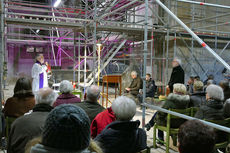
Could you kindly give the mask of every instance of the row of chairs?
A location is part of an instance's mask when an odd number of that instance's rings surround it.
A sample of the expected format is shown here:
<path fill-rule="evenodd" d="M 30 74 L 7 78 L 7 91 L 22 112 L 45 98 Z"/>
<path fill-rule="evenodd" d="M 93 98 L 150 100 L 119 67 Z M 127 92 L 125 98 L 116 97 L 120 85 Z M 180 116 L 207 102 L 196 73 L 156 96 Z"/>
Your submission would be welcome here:
<path fill-rule="evenodd" d="M 154 125 L 153 132 L 153 147 L 156 148 L 157 148 L 156 142 L 157 140 L 162 143 L 165 144 L 166 144 L 166 153 L 169 153 L 169 149 L 170 135 L 172 138 L 174 147 L 175 146 L 177 146 L 177 136 L 179 129 L 180 128 L 171 128 L 170 125 L 172 119 L 179 119 L 179 117 L 169 114 L 167 116 L 167 122 L 166 126 L 162 126 L 157 124 Z M 198 108 L 188 108 L 186 109 L 170 109 L 168 110 L 172 111 L 189 116 L 194 117 L 196 112 L 197 112 Z M 220 125 L 228 127 L 230 127 L 230 118 L 228 118 L 224 120 L 206 120 L 206 121 Z M 230 135 L 228 132 L 227 135 L 228 139 L 226 141 L 218 143 L 215 145 L 215 149 L 226 148 L 230 141 Z M 156 131 L 157 129 L 162 131 L 166 132 L 166 141 L 162 141 L 156 138 Z M 219 130 L 215 130 L 216 132 Z"/>

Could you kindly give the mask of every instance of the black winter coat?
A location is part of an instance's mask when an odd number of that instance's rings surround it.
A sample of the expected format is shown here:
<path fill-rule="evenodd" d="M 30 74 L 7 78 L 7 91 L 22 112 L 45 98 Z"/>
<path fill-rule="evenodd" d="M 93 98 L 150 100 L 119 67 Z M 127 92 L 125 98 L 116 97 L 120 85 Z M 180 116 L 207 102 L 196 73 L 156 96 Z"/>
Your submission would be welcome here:
<path fill-rule="evenodd" d="M 198 111 L 195 115 L 196 118 L 201 119 L 216 120 L 220 120 L 224 119 L 224 110 L 223 103 L 220 101 L 212 100 L 208 100 L 206 104 L 207 105 L 202 105 Z"/>
<path fill-rule="evenodd" d="M 188 108 L 188 106 L 190 99 L 188 95 L 182 95 L 171 93 L 167 98 L 167 99 L 162 107 L 162 108 L 167 109 L 184 109 Z M 158 112 L 158 113 L 155 119 L 155 122 L 160 125 L 166 126 L 167 120 L 167 114 L 162 112 Z M 182 124 L 186 121 L 185 120 L 180 118 L 178 119 L 172 119 L 171 122 L 170 126 L 173 128 L 177 128 Z"/>
<path fill-rule="evenodd" d="M 43 126 L 44 126 L 45 121 L 49 113 L 52 109 L 52 107 L 46 104 L 38 104 L 33 108 L 33 112 L 32 113 L 28 115 L 22 116 L 16 119 L 13 123 L 11 127 L 8 143 L 8 146 L 7 153 L 24 153 L 25 151 L 25 147 L 28 141 L 32 140 L 32 139 L 41 135 Z"/>
<path fill-rule="evenodd" d="M 171 92 L 173 91 L 173 86 L 175 83 L 179 83 L 184 84 L 184 75 L 185 77 L 184 71 L 180 65 L 178 66 L 173 68 L 170 79 L 168 84 Z"/>
<path fill-rule="evenodd" d="M 154 97 L 154 96 L 156 89 L 155 81 L 151 79 L 148 81 L 146 81 L 146 97 Z"/>
<path fill-rule="evenodd" d="M 199 91 L 194 93 L 190 96 L 190 100 L 189 107 L 200 107 L 202 105 L 206 104 L 206 96 L 205 92 L 201 91 Z"/>
<path fill-rule="evenodd" d="M 220 101 L 212 100 L 208 100 L 206 104 L 207 105 L 202 105 L 198 111 L 195 115 L 195 117 L 200 119 L 215 120 L 223 120 L 224 118 L 224 110 L 223 103 Z M 227 134 L 225 132 L 221 131 L 216 131 L 216 142 L 219 143 L 227 140 Z"/>
<path fill-rule="evenodd" d="M 104 107 L 103 107 L 97 102 L 92 102 L 87 100 L 85 101 L 84 101 L 80 103 L 75 103 L 74 105 L 81 107 L 86 113 L 88 116 L 90 120 L 90 124 L 93 120 L 97 115 L 98 114 L 103 111 L 104 111 Z"/>
<path fill-rule="evenodd" d="M 147 146 L 146 142 L 147 140 L 146 132 L 142 129 L 138 128 L 140 124 L 140 121 L 114 121 L 105 128 L 94 140 L 98 141 L 101 146 L 102 150 L 103 148 L 104 153 L 135 153 L 140 151 L 146 148 Z"/>

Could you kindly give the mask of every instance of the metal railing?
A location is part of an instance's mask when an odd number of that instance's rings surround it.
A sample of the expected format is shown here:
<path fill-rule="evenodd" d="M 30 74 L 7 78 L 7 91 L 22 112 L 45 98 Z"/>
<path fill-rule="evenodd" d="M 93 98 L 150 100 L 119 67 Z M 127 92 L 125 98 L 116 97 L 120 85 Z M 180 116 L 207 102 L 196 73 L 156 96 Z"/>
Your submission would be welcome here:
<path fill-rule="evenodd" d="M 189 116 L 182 114 L 172 111 L 170 111 L 166 109 L 162 108 L 158 106 L 150 105 L 146 103 L 144 103 L 141 105 L 151 109 L 155 110 L 169 114 L 182 118 L 188 120 L 193 120 L 195 119 L 200 121 L 206 125 L 216 129 L 230 133 L 230 128 L 228 127 L 223 126 L 216 124 L 206 121 L 202 120 Z M 142 108 L 146 109 L 144 107 Z"/>

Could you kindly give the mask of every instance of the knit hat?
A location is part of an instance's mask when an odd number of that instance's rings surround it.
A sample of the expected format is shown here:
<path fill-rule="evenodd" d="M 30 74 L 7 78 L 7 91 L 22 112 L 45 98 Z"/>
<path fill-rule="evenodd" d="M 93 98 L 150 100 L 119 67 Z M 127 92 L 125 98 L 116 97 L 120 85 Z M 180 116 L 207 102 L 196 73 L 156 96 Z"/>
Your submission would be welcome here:
<path fill-rule="evenodd" d="M 90 142 L 90 121 L 87 115 L 83 109 L 74 105 L 66 104 L 64 104 L 57 107 L 51 111 L 46 120 L 42 134 L 42 144 L 48 147 L 57 148 L 55 149 L 65 150 L 78 151 L 84 149 L 88 147 Z"/>

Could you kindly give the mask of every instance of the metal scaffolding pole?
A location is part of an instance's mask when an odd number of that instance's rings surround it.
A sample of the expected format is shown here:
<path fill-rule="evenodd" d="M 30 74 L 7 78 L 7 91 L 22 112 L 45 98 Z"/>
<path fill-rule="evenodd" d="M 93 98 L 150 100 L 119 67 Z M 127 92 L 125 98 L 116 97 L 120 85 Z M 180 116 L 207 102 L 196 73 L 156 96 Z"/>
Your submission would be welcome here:
<path fill-rule="evenodd" d="M 94 43 L 93 48 L 93 58 L 94 56 L 93 61 L 93 84 L 95 84 L 95 73 L 94 69 L 96 69 L 96 55 L 97 47 L 96 49 L 97 45 L 96 43 L 97 43 L 96 33 L 97 31 L 97 0 L 94 0 L 94 24 L 93 22 L 94 27 L 93 40 Z"/>
<path fill-rule="evenodd" d="M 86 22 L 83 24 L 85 24 L 84 31 L 85 35 L 85 39 L 84 54 L 84 94 L 86 91 L 86 71 L 87 57 L 86 59 L 87 55 L 87 50 L 88 36 Z M 85 19 L 87 19 L 88 12 L 87 14 L 88 10 L 88 0 L 86 0 L 86 5 L 85 6 L 86 10 L 85 15 Z"/>
<path fill-rule="evenodd" d="M 229 70 L 230 70 L 230 66 L 214 51 L 202 40 L 190 29 L 176 16 L 159 0 L 154 0 L 171 16 L 171 17 L 175 19 L 177 23 L 181 25 L 189 34 L 191 34 L 192 37 L 203 47 L 211 54 L 222 64 L 223 64 L 226 69 Z"/>
<path fill-rule="evenodd" d="M 0 110 L 2 113 L 1 109 L 2 111 L 2 101 L 4 100 L 3 97 L 3 63 L 4 57 L 3 57 L 5 50 L 4 32 L 4 28 L 5 30 L 4 25 L 4 4 L 3 0 L 1 0 L 1 22 L 0 33 L 1 37 L 0 44 Z M 1 133 L 3 131 L 2 126 L 2 120 L 0 120 L 0 129 Z"/>
<path fill-rule="evenodd" d="M 191 45 L 191 54 L 190 52 L 191 56 L 191 65 L 190 72 L 190 76 L 193 75 L 194 75 L 194 70 L 193 72 L 194 66 L 194 57 L 193 59 L 194 55 L 194 39 L 192 36 Z M 193 3 L 192 5 L 192 27 L 191 25 L 193 31 L 194 29 L 193 30 L 194 27 L 194 19 L 195 19 L 194 15 L 195 11 L 195 7 Z"/>
<path fill-rule="evenodd" d="M 79 36 L 77 37 L 79 37 L 78 42 L 78 83 L 79 85 L 80 81 L 80 77 L 81 73 L 80 74 L 81 66 L 81 57 L 80 59 L 81 55 L 81 35 L 79 32 Z M 79 88 L 80 90 L 80 86 L 78 85 L 78 90 Z"/>
<path fill-rule="evenodd" d="M 165 113 L 170 114 L 174 116 L 175 116 L 188 120 L 194 120 L 194 119 L 198 120 L 199 119 L 192 117 L 182 114 L 172 111 L 170 111 L 166 109 L 162 108 L 158 106 L 150 105 L 146 103 L 143 103 L 142 106 L 148 107 L 148 108 L 159 111 Z M 200 121 L 206 125 L 216 129 L 230 133 L 230 128 L 225 126 L 223 126 L 216 124 L 206 121 L 202 120 L 199 120 Z"/>
<path fill-rule="evenodd" d="M 224 5 L 215 4 L 209 3 L 200 2 L 188 0 L 176 0 L 176 1 L 188 3 L 194 4 L 207 6 L 214 7 L 223 8 L 230 9 L 230 6 Z"/>
<path fill-rule="evenodd" d="M 74 50 L 73 48 L 74 54 L 74 58 L 73 56 L 74 60 L 73 64 L 74 62 L 73 67 L 73 83 L 77 82 L 76 81 L 76 73 L 75 75 L 76 69 L 75 67 L 76 63 L 76 31 L 77 30 L 73 29 L 74 35 Z"/>
<path fill-rule="evenodd" d="M 168 66 L 169 60 L 168 62 L 169 58 L 168 60 L 169 56 L 169 39 L 170 35 L 169 37 L 170 27 L 170 22 L 171 22 L 169 14 L 168 13 L 167 20 L 167 34 L 166 38 L 167 36 L 166 43 L 166 69 L 163 70 L 167 71 L 164 73 L 166 74 L 165 77 L 165 84 L 164 84 L 166 88 L 168 81 L 168 72 L 169 64 Z M 168 8 L 171 8 L 171 1 L 168 1 Z M 166 90 L 167 90 L 165 87 L 165 92 L 166 94 Z"/>
<path fill-rule="evenodd" d="M 145 0 L 145 18 L 144 33 L 144 61 L 143 76 L 146 76 L 146 69 L 147 61 L 148 45 L 148 41 L 147 43 L 148 37 L 148 0 Z M 143 79 L 143 101 L 145 101 L 146 93 L 146 81 L 147 80 Z M 143 107 L 142 108 L 142 128 L 144 128 L 145 124 L 145 109 L 147 108 Z"/>

